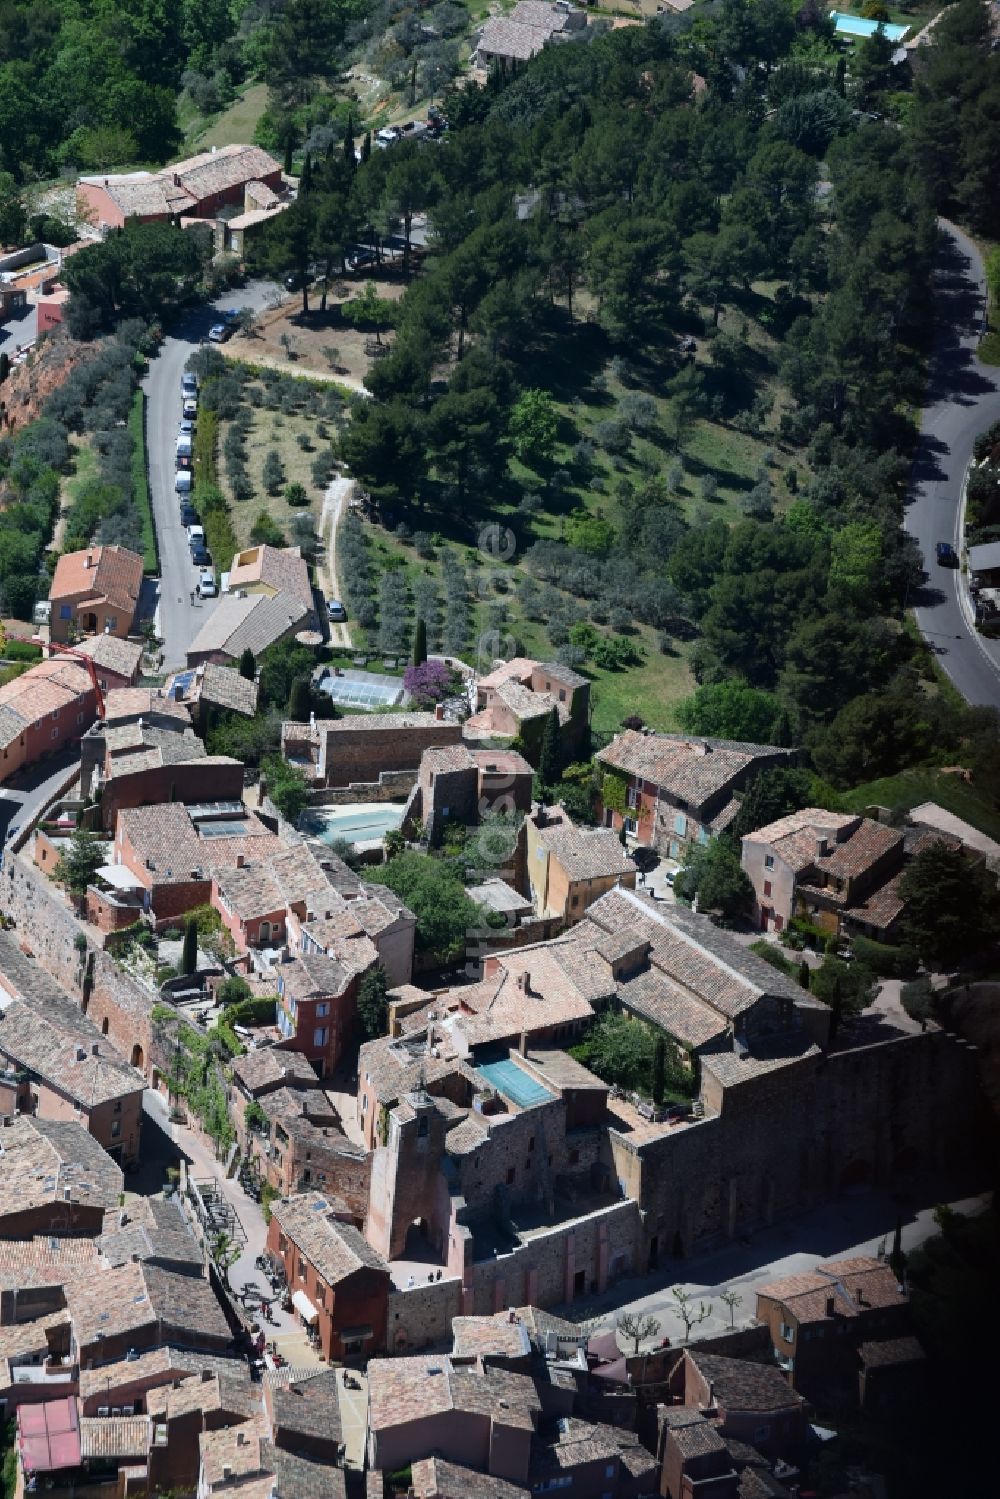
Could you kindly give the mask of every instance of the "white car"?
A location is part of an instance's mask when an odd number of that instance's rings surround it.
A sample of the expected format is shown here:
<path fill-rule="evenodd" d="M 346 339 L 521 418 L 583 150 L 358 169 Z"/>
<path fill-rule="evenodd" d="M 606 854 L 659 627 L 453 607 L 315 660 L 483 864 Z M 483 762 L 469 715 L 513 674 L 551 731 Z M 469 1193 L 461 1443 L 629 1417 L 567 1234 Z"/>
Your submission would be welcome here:
<path fill-rule="evenodd" d="M 175 491 L 181 495 L 188 495 L 192 492 L 193 478 L 192 473 L 190 469 L 180 469 L 175 476 Z"/>
<path fill-rule="evenodd" d="M 201 598 L 208 598 L 217 596 L 217 589 L 214 571 L 210 569 L 205 569 L 200 574 L 198 584 L 198 593 Z"/>
<path fill-rule="evenodd" d="M 193 421 L 197 415 L 198 405 L 197 400 L 193 397 L 187 397 L 183 403 L 183 417 Z"/>
<path fill-rule="evenodd" d="M 205 535 L 204 528 L 199 524 L 192 524 L 187 527 L 187 535 L 189 546 L 200 545 L 205 545 Z"/>

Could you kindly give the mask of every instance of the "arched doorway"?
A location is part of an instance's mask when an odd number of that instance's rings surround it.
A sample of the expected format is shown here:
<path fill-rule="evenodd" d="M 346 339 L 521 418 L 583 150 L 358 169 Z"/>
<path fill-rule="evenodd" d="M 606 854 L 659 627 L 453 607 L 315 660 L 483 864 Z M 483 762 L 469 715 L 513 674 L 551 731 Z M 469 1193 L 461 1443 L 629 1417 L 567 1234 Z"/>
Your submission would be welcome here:
<path fill-rule="evenodd" d="M 137 1043 L 132 1047 L 131 1058 L 131 1063 L 133 1067 L 142 1070 L 144 1062 L 144 1057 L 143 1048 Z"/>

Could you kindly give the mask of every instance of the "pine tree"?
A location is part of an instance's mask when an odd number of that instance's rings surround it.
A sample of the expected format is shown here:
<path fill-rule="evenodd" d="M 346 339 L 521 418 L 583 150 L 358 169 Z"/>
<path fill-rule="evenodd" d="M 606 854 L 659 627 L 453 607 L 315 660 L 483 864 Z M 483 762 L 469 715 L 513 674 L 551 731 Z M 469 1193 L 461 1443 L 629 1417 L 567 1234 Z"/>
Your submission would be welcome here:
<path fill-rule="evenodd" d="M 297 723 L 303 723 L 308 722 L 311 709 L 312 699 L 310 683 L 308 677 L 300 676 L 293 681 L 288 703 L 288 712 L 290 720 Z"/>
<path fill-rule="evenodd" d="M 546 721 L 541 744 L 538 773 L 541 784 L 547 791 L 556 786 L 560 776 L 560 752 L 559 721 L 557 709 L 553 707 Z"/>
<path fill-rule="evenodd" d="M 190 975 L 195 973 L 197 966 L 198 934 L 197 920 L 192 917 L 187 920 L 184 934 L 180 967 L 180 974 L 185 975 Z"/>
<path fill-rule="evenodd" d="M 412 663 L 415 668 L 427 661 L 427 636 L 425 620 L 421 617 L 417 619 L 414 632 L 414 638 L 412 658 Z"/>
<path fill-rule="evenodd" d="M 666 1077 L 666 1038 L 662 1035 L 657 1035 L 653 1057 L 651 1089 L 653 1102 L 658 1105 L 663 1103 L 665 1093 Z"/>
<path fill-rule="evenodd" d="M 256 681 L 256 661 L 252 649 L 248 647 L 243 650 L 240 658 L 238 670 L 241 677 L 251 682 Z"/>

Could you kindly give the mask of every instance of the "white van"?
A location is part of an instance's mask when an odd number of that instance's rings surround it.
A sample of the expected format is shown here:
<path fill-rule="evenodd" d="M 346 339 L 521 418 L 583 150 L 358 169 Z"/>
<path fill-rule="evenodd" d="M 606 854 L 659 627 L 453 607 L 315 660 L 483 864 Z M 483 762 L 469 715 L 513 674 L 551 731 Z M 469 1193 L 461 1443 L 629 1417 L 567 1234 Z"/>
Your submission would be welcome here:
<path fill-rule="evenodd" d="M 189 546 L 200 545 L 205 545 L 205 535 L 204 528 L 199 524 L 192 524 L 187 527 L 187 535 Z"/>
<path fill-rule="evenodd" d="M 193 447 L 191 435 L 181 434 L 176 438 L 176 457 L 192 458 Z"/>
<path fill-rule="evenodd" d="M 183 495 L 190 494 L 192 490 L 193 476 L 190 469 L 177 471 L 175 478 L 175 491 L 179 494 Z"/>

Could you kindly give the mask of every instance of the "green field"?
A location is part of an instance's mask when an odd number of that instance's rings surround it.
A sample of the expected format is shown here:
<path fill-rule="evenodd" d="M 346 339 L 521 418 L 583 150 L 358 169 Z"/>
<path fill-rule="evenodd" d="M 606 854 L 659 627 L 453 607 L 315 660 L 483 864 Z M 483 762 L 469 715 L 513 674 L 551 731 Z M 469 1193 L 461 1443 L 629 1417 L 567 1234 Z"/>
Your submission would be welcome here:
<path fill-rule="evenodd" d="M 267 87 L 263 84 L 253 84 L 248 86 L 226 110 L 206 121 L 204 117 L 193 110 L 186 120 L 182 117 L 187 146 L 205 150 L 232 144 L 247 144 L 252 142 L 257 124 L 266 107 Z"/>
<path fill-rule="evenodd" d="M 980 793 L 974 784 L 967 783 L 957 775 L 948 774 L 939 769 L 915 768 L 884 779 L 863 784 L 842 795 L 839 800 L 846 811 L 861 811 L 869 805 L 908 810 L 926 801 L 935 802 L 989 836 L 1000 841 L 1000 816 L 987 793 Z"/>

